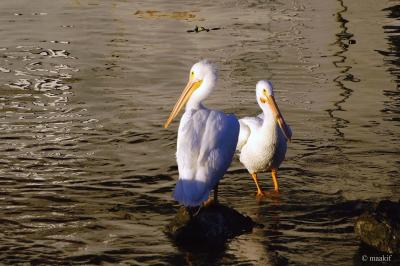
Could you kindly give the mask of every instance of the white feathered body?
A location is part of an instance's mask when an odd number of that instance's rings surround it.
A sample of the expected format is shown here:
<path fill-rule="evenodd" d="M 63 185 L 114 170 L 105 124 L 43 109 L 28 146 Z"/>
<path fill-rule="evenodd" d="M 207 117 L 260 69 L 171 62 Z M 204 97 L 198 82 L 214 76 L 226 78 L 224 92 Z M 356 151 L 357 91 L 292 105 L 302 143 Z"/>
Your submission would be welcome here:
<path fill-rule="evenodd" d="M 267 116 L 264 120 L 264 113 L 256 117 L 246 117 L 239 120 L 240 126 L 240 134 L 238 142 L 237 149 L 240 153 L 240 162 L 246 167 L 250 174 L 255 173 L 269 171 L 273 168 L 277 169 L 285 158 L 287 147 L 287 141 L 282 130 L 272 117 Z M 290 127 L 289 129 L 290 135 L 291 135 Z"/>
<path fill-rule="evenodd" d="M 228 115 L 218 111 L 208 109 L 201 106 L 196 109 L 187 109 L 181 119 L 178 132 L 177 147 L 177 160 L 179 171 L 179 179 L 176 185 L 174 193 L 174 197 L 177 201 L 186 206 L 197 206 L 208 199 L 210 191 L 216 186 L 230 165 L 233 157 L 238 139 L 240 125 L 237 119 L 234 115 Z"/>

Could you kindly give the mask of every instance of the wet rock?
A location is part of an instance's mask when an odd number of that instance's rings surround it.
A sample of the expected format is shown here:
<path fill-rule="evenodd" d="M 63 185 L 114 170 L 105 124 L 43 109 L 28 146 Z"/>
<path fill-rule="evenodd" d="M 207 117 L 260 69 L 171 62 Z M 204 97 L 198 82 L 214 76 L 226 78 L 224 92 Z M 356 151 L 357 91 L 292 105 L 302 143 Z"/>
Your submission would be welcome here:
<path fill-rule="evenodd" d="M 208 32 L 209 31 L 211 30 L 202 26 L 198 26 L 196 25 L 194 29 L 195 30 L 187 30 L 187 32 L 193 32 L 198 33 L 204 31 Z"/>
<path fill-rule="evenodd" d="M 391 253 L 400 253 L 400 202 L 394 202 L 387 200 L 385 200 L 378 203 L 375 210 L 364 213 L 355 221 L 355 232 L 360 237 L 361 241 L 370 246 L 373 247 L 382 252 Z"/>
<path fill-rule="evenodd" d="M 174 218 L 165 229 L 165 233 L 175 241 L 179 245 L 183 246 L 188 249 L 195 248 L 203 248 L 208 249 L 223 248 L 228 240 L 234 237 L 251 231 L 255 224 L 250 217 L 241 214 L 235 210 L 226 206 L 219 204 L 214 204 L 201 208 L 199 212 L 191 216 L 185 208 L 181 207 Z"/>
<path fill-rule="evenodd" d="M 269 260 L 270 258 L 269 264 L 275 266 L 284 266 L 289 265 L 289 260 L 285 257 L 281 255 L 277 252 L 276 251 L 274 252 L 270 252 Z"/>

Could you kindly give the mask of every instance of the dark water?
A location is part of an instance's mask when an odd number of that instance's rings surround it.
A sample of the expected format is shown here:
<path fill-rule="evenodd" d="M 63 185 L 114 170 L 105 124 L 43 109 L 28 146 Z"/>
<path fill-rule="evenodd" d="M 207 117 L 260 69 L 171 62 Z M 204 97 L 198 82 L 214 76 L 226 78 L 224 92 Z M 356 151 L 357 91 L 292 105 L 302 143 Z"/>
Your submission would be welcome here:
<path fill-rule="evenodd" d="M 364 252 L 353 232 L 353 219 L 372 203 L 384 199 L 399 200 L 400 162 L 400 7 L 396 1 L 319 1 L 315 0 L 251 1 L 123 1 L 19 1 L 0 1 L 0 237 L 0 262 L 7 265 L 26 264 L 43 264 L 226 265 L 270 265 L 277 255 L 295 265 L 359 265 Z M 179 207 L 170 197 L 178 174 L 174 155 L 178 121 L 165 131 L 162 125 L 186 81 L 190 65 L 202 58 L 210 58 L 220 66 L 219 87 L 207 102 L 208 106 L 243 116 L 259 113 L 254 97 L 255 82 L 260 79 L 271 79 L 275 84 L 278 103 L 295 134 L 278 179 L 282 190 L 279 198 L 268 198 L 258 204 L 254 197 L 255 187 L 250 177 L 236 159 L 220 186 L 221 201 L 251 217 L 263 226 L 230 242 L 224 251 L 216 253 L 189 253 L 177 247 L 161 232 Z M 186 33 L 196 25 L 222 29 L 208 32 Z M 261 176 L 263 187 L 271 189 L 271 177 Z"/>

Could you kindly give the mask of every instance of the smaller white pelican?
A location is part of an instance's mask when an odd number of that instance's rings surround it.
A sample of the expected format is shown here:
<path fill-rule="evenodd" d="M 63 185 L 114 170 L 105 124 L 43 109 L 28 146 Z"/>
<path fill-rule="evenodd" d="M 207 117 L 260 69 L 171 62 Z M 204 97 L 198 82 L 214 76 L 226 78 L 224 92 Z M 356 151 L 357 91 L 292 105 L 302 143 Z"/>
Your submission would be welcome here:
<path fill-rule="evenodd" d="M 286 124 L 276 103 L 274 98 L 273 87 L 271 82 L 264 80 L 260 80 L 256 86 L 256 99 L 263 113 L 255 117 L 245 117 L 239 120 L 240 126 L 240 133 L 237 148 L 240 153 L 240 161 L 247 169 L 251 175 L 257 187 L 257 196 L 261 196 L 266 195 L 258 183 L 257 173 L 271 171 L 274 185 L 274 189 L 277 193 L 279 190 L 277 179 L 277 171 L 285 156 L 287 148 L 287 140 L 291 140 L 292 133 L 290 127 Z"/>
<path fill-rule="evenodd" d="M 186 206 L 192 207 L 199 206 L 209 198 L 210 191 L 214 188 L 214 200 L 217 201 L 217 190 L 219 181 L 223 176 L 230 165 L 234 154 L 237 143 L 239 132 L 239 124 L 236 117 L 216 110 L 207 109 L 202 103 L 211 93 L 217 80 L 216 69 L 210 62 L 203 60 L 193 65 L 191 69 L 188 82 L 164 126 L 166 128 L 170 123 L 178 114 L 181 108 L 186 104 L 186 110 L 181 119 L 178 132 L 176 155 L 179 173 L 179 178 L 177 182 L 173 197 L 180 203 Z"/>

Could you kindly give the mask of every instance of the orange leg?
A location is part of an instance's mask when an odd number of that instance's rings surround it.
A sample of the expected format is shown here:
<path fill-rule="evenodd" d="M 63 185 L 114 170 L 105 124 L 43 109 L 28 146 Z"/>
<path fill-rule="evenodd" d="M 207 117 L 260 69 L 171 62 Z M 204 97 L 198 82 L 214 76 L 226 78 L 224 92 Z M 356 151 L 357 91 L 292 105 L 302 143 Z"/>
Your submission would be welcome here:
<path fill-rule="evenodd" d="M 251 175 L 256 185 L 257 189 L 257 196 L 264 196 L 265 194 L 263 190 L 261 188 L 258 183 L 257 175 L 258 174 L 255 173 L 251 174 Z"/>
<path fill-rule="evenodd" d="M 277 171 L 274 167 L 271 172 L 274 185 L 274 188 L 275 192 L 279 192 L 279 188 L 277 179 L 278 175 L 277 176 Z"/>
<path fill-rule="evenodd" d="M 218 204 L 218 183 L 214 188 L 214 198 L 209 197 L 207 201 L 203 202 L 203 207 L 206 207 L 213 204 Z"/>

